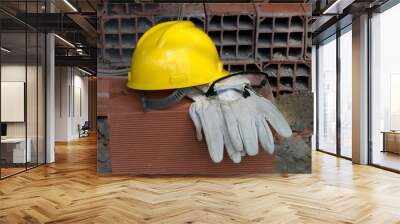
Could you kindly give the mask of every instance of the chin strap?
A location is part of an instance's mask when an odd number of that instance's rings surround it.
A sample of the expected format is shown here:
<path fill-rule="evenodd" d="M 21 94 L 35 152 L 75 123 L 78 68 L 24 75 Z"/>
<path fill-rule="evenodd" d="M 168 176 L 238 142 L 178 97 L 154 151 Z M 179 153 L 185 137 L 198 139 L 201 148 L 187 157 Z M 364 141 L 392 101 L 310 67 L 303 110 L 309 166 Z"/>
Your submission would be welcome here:
<path fill-rule="evenodd" d="M 150 109 L 165 109 L 174 105 L 181 101 L 184 97 L 196 90 L 195 88 L 181 88 L 183 89 L 178 89 L 176 90 L 168 96 L 164 98 L 158 99 L 152 99 L 148 98 L 143 94 L 142 93 L 141 99 L 143 107 L 143 109 L 146 113 Z"/>
<path fill-rule="evenodd" d="M 229 75 L 223 77 L 213 82 L 210 86 L 206 85 L 201 86 L 197 88 L 193 87 L 178 89 L 176 90 L 168 96 L 164 98 L 158 99 L 149 99 L 142 93 L 141 99 L 144 111 L 146 112 L 150 109 L 165 109 L 174 105 L 181 101 L 185 96 L 197 95 L 203 95 L 207 97 L 216 96 L 224 92 L 225 90 L 219 90 L 219 94 L 215 87 L 216 83 L 228 78 L 235 76 L 247 74 L 260 75 L 266 76 L 258 85 L 248 86 L 247 84 L 242 90 L 238 90 L 234 88 L 228 88 L 227 90 L 234 90 L 240 92 L 244 98 L 250 97 L 250 93 L 255 91 L 252 89 L 262 88 L 267 85 L 269 85 L 268 78 L 268 74 L 264 72 L 249 72 L 243 71 L 241 72 L 233 73 Z"/>

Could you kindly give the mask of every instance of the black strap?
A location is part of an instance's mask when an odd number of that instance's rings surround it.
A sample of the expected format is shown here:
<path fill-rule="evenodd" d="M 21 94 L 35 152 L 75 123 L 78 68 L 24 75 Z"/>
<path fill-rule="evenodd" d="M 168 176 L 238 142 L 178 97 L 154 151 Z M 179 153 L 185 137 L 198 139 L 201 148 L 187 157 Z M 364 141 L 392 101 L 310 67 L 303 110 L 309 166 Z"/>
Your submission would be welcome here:
<path fill-rule="evenodd" d="M 181 101 L 187 94 L 191 92 L 196 91 L 194 88 L 181 88 L 183 89 L 178 89 L 176 90 L 168 96 L 163 98 L 157 99 L 152 99 L 148 98 L 143 94 L 142 93 L 141 99 L 143 107 L 143 109 L 146 113 L 150 109 L 165 109 L 174 105 Z"/>
<path fill-rule="evenodd" d="M 261 88 L 268 84 L 269 84 L 268 78 L 269 78 L 268 74 L 264 72 L 258 71 L 241 71 L 239 72 L 233 73 L 229 75 L 222 77 L 214 81 L 210 86 L 206 93 L 206 97 L 218 95 L 217 94 L 217 93 L 214 88 L 214 87 L 216 83 L 226 79 L 234 76 L 246 74 L 263 75 L 267 78 L 263 80 L 260 85 L 254 86 L 251 87 L 254 88 Z M 250 96 L 249 95 L 249 94 L 245 88 L 244 97 Z"/>

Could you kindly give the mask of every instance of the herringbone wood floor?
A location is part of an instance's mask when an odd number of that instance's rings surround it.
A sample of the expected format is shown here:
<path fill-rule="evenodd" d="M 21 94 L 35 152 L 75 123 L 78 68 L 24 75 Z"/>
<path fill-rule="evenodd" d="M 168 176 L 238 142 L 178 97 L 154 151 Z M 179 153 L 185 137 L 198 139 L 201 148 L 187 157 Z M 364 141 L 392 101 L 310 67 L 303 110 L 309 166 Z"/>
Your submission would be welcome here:
<path fill-rule="evenodd" d="M 400 223 L 400 175 L 371 167 L 353 165 L 348 161 L 320 153 L 313 153 L 313 175 L 291 175 L 287 178 L 276 175 L 267 175 L 223 177 L 141 177 L 119 176 L 96 176 L 96 151 L 95 138 L 91 137 L 81 141 L 57 145 L 57 163 L 40 167 L 22 174 L 0 181 L 0 223 L 158 223 L 320 223 Z"/>

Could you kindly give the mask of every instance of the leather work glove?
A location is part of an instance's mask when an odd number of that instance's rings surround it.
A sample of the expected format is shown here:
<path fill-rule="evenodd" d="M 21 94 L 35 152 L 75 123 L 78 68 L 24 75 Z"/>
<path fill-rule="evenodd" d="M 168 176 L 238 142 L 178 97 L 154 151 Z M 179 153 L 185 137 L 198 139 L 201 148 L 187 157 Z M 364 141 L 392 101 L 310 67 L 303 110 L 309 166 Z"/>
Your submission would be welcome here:
<path fill-rule="evenodd" d="M 207 144 L 209 153 L 211 158 L 214 163 L 220 163 L 223 159 L 224 145 L 226 149 L 229 156 L 234 163 L 240 163 L 241 159 L 241 152 L 234 150 L 232 141 L 231 141 L 222 112 L 221 107 L 219 101 L 215 98 L 208 98 L 203 95 L 193 94 L 189 97 L 196 101 L 191 104 L 189 111 L 190 116 L 193 122 L 196 129 L 196 136 L 198 141 L 202 141 L 203 138 L 202 131 L 203 130 Z"/>
<path fill-rule="evenodd" d="M 196 129 L 197 140 L 202 141 L 202 130 L 203 130 L 211 157 L 214 162 L 220 162 L 223 158 L 223 147 L 226 147 L 228 154 L 235 163 L 241 162 L 240 155 L 246 154 L 253 156 L 258 154 L 258 142 L 271 155 L 274 151 L 274 139 L 269 124 L 276 130 L 278 134 L 284 137 L 288 137 L 292 135 L 292 131 L 283 116 L 275 106 L 269 100 L 259 96 L 249 88 L 249 82 L 244 76 L 235 76 L 214 85 L 218 96 L 197 98 L 191 106 L 189 112 Z M 245 91 L 249 94 L 245 97 L 242 93 Z"/>
<path fill-rule="evenodd" d="M 274 152 L 274 139 L 269 124 L 275 129 L 277 133 L 283 137 L 289 137 L 292 135 L 292 131 L 283 116 L 276 107 L 268 100 L 263 97 L 258 96 L 253 92 L 249 90 L 250 96 L 232 101 L 226 101 L 221 103 L 221 108 L 223 113 L 230 138 L 237 140 L 232 142 L 235 150 L 240 151 L 244 150 L 248 155 L 253 156 L 258 154 L 259 144 L 258 146 L 259 141 L 261 145 L 270 155 Z"/>
<path fill-rule="evenodd" d="M 277 133 L 283 137 L 290 137 L 292 134 L 290 127 L 283 116 L 272 102 L 265 98 L 257 95 L 250 87 L 250 82 L 245 76 L 234 76 L 215 84 L 214 90 L 217 92 L 218 99 L 220 99 L 221 107 L 225 120 L 229 136 L 234 139 L 233 144 L 234 149 L 238 151 L 244 151 L 251 156 L 258 155 L 258 141 L 261 145 L 271 155 L 274 151 L 274 141 L 271 129 L 268 123 L 275 129 Z M 246 98 L 242 94 L 245 90 L 249 94 Z"/>

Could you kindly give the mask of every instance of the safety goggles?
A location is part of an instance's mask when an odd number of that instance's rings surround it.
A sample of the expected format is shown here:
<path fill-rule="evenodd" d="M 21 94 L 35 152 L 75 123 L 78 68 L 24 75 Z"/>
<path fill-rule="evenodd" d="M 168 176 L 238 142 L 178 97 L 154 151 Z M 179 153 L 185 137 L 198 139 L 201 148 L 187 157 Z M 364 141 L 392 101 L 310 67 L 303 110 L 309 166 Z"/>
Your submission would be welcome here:
<path fill-rule="evenodd" d="M 214 81 L 209 87 L 204 96 L 210 97 L 218 95 L 218 90 L 215 88 L 218 83 L 236 76 L 244 76 L 250 83 L 246 87 L 241 90 L 234 89 L 239 92 L 245 97 L 251 96 L 249 91 L 252 91 L 259 95 L 266 97 L 270 97 L 272 94 L 272 88 L 268 80 L 269 77 L 267 73 L 263 72 L 253 72 L 241 71 L 223 77 Z M 151 99 L 147 97 L 143 94 L 141 98 L 142 103 L 144 111 L 149 111 L 149 109 L 154 109 L 158 110 L 161 109 L 165 109 L 174 105 L 181 101 L 181 100 L 191 92 L 201 90 L 194 88 L 185 88 L 181 89 L 177 89 L 168 96 L 164 98 L 158 99 Z"/>
<path fill-rule="evenodd" d="M 272 88 L 268 80 L 269 77 L 267 73 L 258 71 L 242 71 L 240 72 L 233 73 L 231 74 L 223 77 L 214 81 L 210 86 L 205 95 L 208 97 L 215 96 L 218 94 L 218 90 L 216 88 L 217 83 L 221 82 L 236 76 L 242 76 L 246 78 L 250 82 L 248 86 L 242 90 L 243 97 L 247 97 L 251 94 L 247 91 L 254 91 L 256 94 L 261 95 L 266 97 L 272 94 Z"/>

